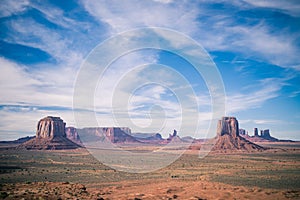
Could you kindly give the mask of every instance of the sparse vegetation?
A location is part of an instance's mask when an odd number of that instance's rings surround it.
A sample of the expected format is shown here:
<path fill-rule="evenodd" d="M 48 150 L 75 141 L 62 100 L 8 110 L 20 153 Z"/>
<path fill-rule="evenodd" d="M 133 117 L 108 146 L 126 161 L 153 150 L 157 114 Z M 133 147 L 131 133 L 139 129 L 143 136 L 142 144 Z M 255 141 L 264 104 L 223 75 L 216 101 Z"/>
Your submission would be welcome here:
<path fill-rule="evenodd" d="M 155 183 L 159 180 L 168 180 L 178 184 L 187 183 L 210 183 L 218 185 L 214 187 L 223 191 L 221 184 L 228 184 L 232 186 L 237 186 L 237 191 L 243 191 L 247 193 L 249 188 L 257 187 L 254 192 L 262 193 L 267 189 L 272 197 L 274 191 L 288 198 L 296 198 L 299 194 L 300 182 L 300 174 L 299 170 L 300 158 L 300 151 L 293 151 L 261 152 L 252 154 L 248 153 L 216 154 L 209 155 L 202 159 L 198 158 L 197 152 L 185 154 L 173 163 L 167 167 L 151 173 L 141 174 L 136 174 L 117 171 L 102 164 L 95 159 L 85 149 L 70 151 L 42 151 L 8 150 L 2 149 L 1 153 L 0 168 L 1 198 L 10 198 L 9 190 L 4 188 L 11 187 L 17 188 L 11 184 L 21 184 L 18 191 L 14 189 L 15 193 L 24 195 L 21 198 L 30 198 L 39 194 L 45 194 L 39 197 L 46 199 L 53 195 L 58 199 L 63 194 L 68 194 L 61 199 L 75 197 L 81 199 L 95 194 L 89 192 L 89 186 L 101 185 L 101 187 L 107 188 L 107 191 L 98 192 L 94 199 L 100 199 L 104 196 L 113 194 L 117 187 L 122 190 L 124 182 L 135 182 L 143 180 L 151 183 Z M 174 188 L 164 188 L 169 191 L 168 198 L 176 199 L 180 199 L 179 190 L 175 188 L 176 192 L 172 192 Z M 204 184 L 200 188 L 207 191 L 210 186 Z M 132 196 L 131 199 L 138 198 L 143 199 L 143 196 Z M 49 185 L 54 184 L 51 188 Z M 71 188 L 76 186 L 77 189 Z"/>

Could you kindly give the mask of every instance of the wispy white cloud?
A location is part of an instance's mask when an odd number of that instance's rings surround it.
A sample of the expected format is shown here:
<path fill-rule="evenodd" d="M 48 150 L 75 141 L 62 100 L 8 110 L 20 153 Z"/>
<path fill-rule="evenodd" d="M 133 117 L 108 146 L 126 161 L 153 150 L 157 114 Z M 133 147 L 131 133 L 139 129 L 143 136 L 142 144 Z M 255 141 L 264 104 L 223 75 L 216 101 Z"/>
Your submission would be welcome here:
<path fill-rule="evenodd" d="M 296 97 L 300 95 L 300 91 L 294 91 L 288 96 L 291 98 L 292 98 Z"/>
<path fill-rule="evenodd" d="M 299 47 L 298 43 L 299 35 L 288 30 L 275 28 L 266 20 L 255 19 L 252 23 L 246 23 L 242 24 L 227 10 L 220 12 L 211 7 L 214 2 L 230 4 L 224 0 L 194 2 L 190 1 L 161 0 L 149 1 L 82 1 L 81 4 L 87 12 L 97 20 L 101 25 L 105 24 L 105 28 L 84 38 L 81 34 L 80 29 L 84 34 L 97 24 L 72 19 L 66 16 L 63 10 L 49 4 L 25 1 L 5 1 L 0 8 L 0 17 L 7 17 L 25 12 L 29 8 L 38 10 L 47 21 L 56 25 L 60 29 L 54 29 L 30 17 L 15 18 L 5 22 L 9 31 L 3 40 L 10 43 L 23 45 L 36 48 L 48 53 L 57 62 L 57 66 L 42 64 L 33 67 L 17 64 L 4 58 L 0 58 L 1 72 L 0 77 L 1 105 L 16 105 L 17 114 L 5 106 L 1 111 L 1 116 L 5 116 L 1 122 L 1 130 L 19 130 L 13 119 L 18 120 L 25 130 L 30 131 L 35 126 L 36 120 L 44 115 L 53 114 L 62 115 L 69 123 L 74 121 L 70 111 L 54 111 L 29 108 L 25 106 L 59 106 L 68 108 L 72 107 L 73 84 L 76 78 L 76 73 L 84 57 L 91 48 L 91 44 L 87 45 L 92 39 L 98 37 L 99 32 L 106 37 L 131 29 L 150 26 L 169 28 L 182 32 L 194 38 L 210 51 L 227 51 L 240 54 L 245 57 L 262 61 L 294 70 L 300 70 L 298 57 Z M 131 89 L 152 76 L 152 80 L 165 79 L 165 86 L 170 88 L 179 93 L 180 84 L 173 84 L 171 75 L 162 71 L 151 71 L 147 74 L 139 74 L 143 69 L 132 71 L 134 67 L 149 63 L 156 63 L 158 59 L 157 53 L 143 51 L 143 55 L 129 55 L 112 64 L 102 78 L 101 87 L 97 88 L 95 95 L 95 111 L 105 114 L 99 119 L 107 125 L 115 122 L 107 120 L 111 115 L 111 107 L 114 92 L 118 93 L 120 100 L 131 95 Z M 286 80 L 275 78 L 262 81 L 250 90 L 234 91 L 228 95 L 227 102 L 228 114 L 260 107 L 269 100 L 278 97 Z M 136 116 L 150 113 L 141 109 L 144 103 L 150 103 L 159 105 L 169 112 L 168 116 L 174 116 L 167 126 L 171 129 L 178 125 L 179 115 L 179 105 L 169 99 L 165 99 L 166 91 L 164 87 L 157 86 L 132 97 L 132 105 L 127 108 Z M 299 18 L 299 5 L 296 1 L 282 2 L 278 0 L 274 1 L 265 1 L 259 0 L 251 1 L 246 0 L 242 1 L 233 1 L 235 12 L 263 8 L 271 9 Z M 200 106 L 207 106 L 211 104 L 209 95 L 203 95 L 196 98 Z M 206 122 L 211 116 L 210 109 L 205 112 L 199 114 L 201 119 Z M 148 124 L 147 118 L 136 118 L 142 124 Z M 272 121 L 264 120 L 258 120 L 253 123 L 272 123 Z M 173 46 L 182 47 L 180 41 L 175 41 Z M 121 111 L 122 106 L 117 103 L 114 108 Z M 193 98 L 187 98 L 183 103 L 188 104 Z M 298 95 L 296 91 L 291 93 L 291 97 Z M 69 37 L 68 32 L 72 32 L 73 37 Z M 114 86 L 120 82 L 119 88 Z M 194 123 L 192 117 L 189 123 Z M 30 120 L 26 125 L 25 120 Z M 132 81 L 123 82 L 127 79 Z M 77 39 L 82 41 L 76 43 Z"/>
<path fill-rule="evenodd" d="M 70 18 L 65 16 L 65 14 L 63 10 L 48 3 L 44 2 L 43 3 L 39 2 L 30 2 L 30 8 L 33 8 L 37 10 L 43 14 L 43 18 L 44 17 L 50 22 L 57 25 L 58 27 L 63 28 L 70 29 L 75 27 L 84 26 L 85 24 L 79 21 L 76 21 Z"/>
<path fill-rule="evenodd" d="M 260 126 L 258 125 L 264 125 L 268 126 L 269 125 L 282 124 L 287 123 L 287 122 L 283 120 L 269 119 L 249 119 L 245 120 L 239 120 L 241 124 L 251 123 L 252 124 Z"/>
<path fill-rule="evenodd" d="M 104 22 L 110 25 L 112 33 L 124 31 L 130 29 L 142 27 L 155 27 L 176 28 L 176 30 L 181 31 L 185 33 L 189 33 L 194 31 L 197 26 L 197 7 L 192 5 L 193 1 L 188 4 L 180 3 L 171 3 L 171 1 L 139 1 L 133 0 L 135 1 L 81 1 L 87 11 L 93 16 L 101 22 Z"/>
<path fill-rule="evenodd" d="M 297 57 L 299 50 L 297 43 L 299 36 L 290 32 L 285 29 L 278 29 L 273 27 L 265 21 L 261 20 L 251 25 L 238 23 L 234 18 L 227 15 L 217 15 L 210 18 L 209 27 L 207 21 L 203 24 L 199 23 L 199 27 L 204 27 L 199 29 L 199 34 L 195 36 L 209 51 L 226 51 L 238 53 L 249 58 L 277 65 L 284 68 L 288 68 L 296 70 L 298 69 L 299 61 Z"/>
<path fill-rule="evenodd" d="M 265 1 L 267 0 L 242 0 L 255 7 L 265 8 L 274 9 L 290 15 L 292 16 L 299 17 L 300 15 L 300 4 L 298 0 L 283 1 L 279 0 Z"/>
<path fill-rule="evenodd" d="M 256 87 L 259 88 L 251 92 L 236 94 L 227 95 L 227 105 L 226 107 L 227 113 L 236 113 L 240 111 L 250 110 L 253 109 L 261 107 L 265 102 L 269 100 L 277 97 L 280 95 L 280 91 L 284 85 L 284 83 L 279 79 L 275 79 L 271 78 L 269 79 L 265 79 L 261 81 L 260 82 Z"/>
<path fill-rule="evenodd" d="M 3 0 L 1 1 L 0 12 L 0 17 L 8 17 L 12 15 L 20 13 L 26 10 L 26 8 L 30 5 L 29 0 Z"/>
<path fill-rule="evenodd" d="M 69 48 L 69 45 L 71 45 L 72 41 L 65 37 L 55 30 L 51 29 L 46 26 L 42 24 L 38 23 L 32 19 L 24 18 L 26 19 L 21 19 L 15 20 L 11 24 L 11 28 L 13 33 L 10 37 L 5 39 L 8 42 L 15 44 L 19 44 L 39 49 L 51 55 L 58 63 L 62 64 L 68 64 L 66 65 L 72 64 L 74 67 L 79 66 L 80 62 L 83 58 L 83 54 L 79 51 L 75 51 Z M 26 24 L 26 26 L 23 25 Z"/>
<path fill-rule="evenodd" d="M 296 58 L 296 53 L 299 49 L 295 45 L 296 37 L 284 31 L 273 33 L 271 29 L 263 22 L 257 25 L 252 27 L 240 26 L 236 26 L 228 29 L 234 35 L 236 35 L 238 39 L 232 42 L 230 50 L 236 49 L 246 55 L 250 56 L 254 56 L 254 58 L 262 59 L 268 62 L 279 66 L 284 67 L 292 68 L 293 65 L 298 64 L 298 60 Z M 248 51 L 251 50 L 251 52 Z"/>
<path fill-rule="evenodd" d="M 279 124 L 284 122 L 280 120 L 254 120 L 252 121 L 256 124 L 262 124 L 266 125 L 273 124 Z"/>
<path fill-rule="evenodd" d="M 67 74 L 71 74 L 68 69 L 61 68 L 59 69 L 61 73 L 51 69 L 47 70 L 36 71 L 36 73 L 30 73 L 27 66 L 20 65 L 1 57 L 0 58 L 0 64 L 1 68 L 0 79 L 0 90 L 1 94 L 0 103 L 0 113 L 1 117 L 0 128 L 0 140 L 15 139 L 22 136 L 30 135 L 34 135 L 37 121 L 41 118 L 48 115 L 61 116 L 70 125 L 74 125 L 73 114 L 71 110 L 72 106 L 72 90 L 74 73 L 72 78 L 68 77 Z"/>
<path fill-rule="evenodd" d="M 0 57 L 1 72 L 0 77 L 0 90 L 3 95 L 0 100 L 2 105 L 15 105 L 21 102 L 29 105 L 52 106 L 59 106 L 72 107 L 72 97 L 73 79 L 76 75 L 76 71 L 71 71 L 67 68 L 61 68 L 59 69 L 61 73 L 57 73 L 57 71 L 52 69 L 46 70 L 38 71 L 34 74 L 27 71 L 27 67 L 20 65 Z M 67 75 L 73 75 L 70 77 Z"/>

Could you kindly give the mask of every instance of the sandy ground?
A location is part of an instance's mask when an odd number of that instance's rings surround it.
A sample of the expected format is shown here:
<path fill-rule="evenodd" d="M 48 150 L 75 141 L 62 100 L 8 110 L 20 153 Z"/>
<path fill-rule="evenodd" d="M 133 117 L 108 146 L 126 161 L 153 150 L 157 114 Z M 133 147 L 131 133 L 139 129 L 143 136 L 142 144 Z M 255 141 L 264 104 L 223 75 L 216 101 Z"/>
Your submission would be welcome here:
<path fill-rule="evenodd" d="M 195 181 L 185 180 L 164 180 L 154 180 L 130 181 L 115 183 L 117 185 L 106 186 L 101 184 L 85 186 L 81 184 L 64 183 L 42 182 L 37 183 L 9 184 L 2 186 L 0 198 L 11 199 L 100 199 L 130 199 L 134 200 L 143 199 L 147 200 L 148 199 L 193 199 L 197 200 L 204 199 L 260 199 L 264 200 L 269 199 L 300 199 L 300 191 L 295 191 L 273 190 L 257 188 L 251 188 L 224 184 L 199 180 Z"/>
<path fill-rule="evenodd" d="M 184 181 L 172 180 L 168 180 L 161 180 L 149 181 L 139 182 L 141 181 L 129 182 L 123 183 L 122 186 L 114 186 L 106 188 L 95 188 L 91 190 L 94 192 L 99 191 L 100 196 L 101 196 L 105 199 L 197 199 L 253 199 L 293 199 L 291 198 L 300 199 L 300 191 L 289 191 L 271 190 L 255 188 L 249 188 L 218 183 L 203 181 Z"/>
<path fill-rule="evenodd" d="M 33 152 L 29 151 L 19 152 L 7 150 L 2 151 L 0 163 L 3 168 L 0 174 L 0 199 L 96 199 L 100 200 L 129 199 L 133 200 L 162 199 L 227 199 L 269 199 L 273 200 L 280 199 L 300 199 L 300 191 L 298 178 L 300 171 L 300 148 L 293 143 L 286 148 L 283 143 L 270 144 L 280 148 L 260 153 L 238 154 L 234 151 L 230 154 L 214 154 L 202 160 L 197 157 L 198 151 L 192 150 L 186 151 L 185 155 L 168 167 L 152 174 L 143 174 L 130 179 L 130 174 L 116 172 L 115 170 L 109 170 L 104 166 L 100 165 L 90 156 L 86 150 Z M 253 187 L 243 183 L 250 180 L 248 176 L 258 178 L 254 181 L 263 179 L 269 183 L 275 184 L 282 180 L 278 188 L 274 187 L 257 187 Z M 220 180 L 219 182 L 213 181 L 212 177 L 238 177 L 228 185 Z M 19 166 L 20 168 L 9 169 L 14 166 Z M 44 176 L 49 178 L 43 182 Z M 287 182 L 292 178 L 295 182 Z M 286 187 L 292 184 L 295 187 Z M 288 183 L 284 187 L 284 181 Z M 86 176 L 88 179 L 83 180 Z"/>

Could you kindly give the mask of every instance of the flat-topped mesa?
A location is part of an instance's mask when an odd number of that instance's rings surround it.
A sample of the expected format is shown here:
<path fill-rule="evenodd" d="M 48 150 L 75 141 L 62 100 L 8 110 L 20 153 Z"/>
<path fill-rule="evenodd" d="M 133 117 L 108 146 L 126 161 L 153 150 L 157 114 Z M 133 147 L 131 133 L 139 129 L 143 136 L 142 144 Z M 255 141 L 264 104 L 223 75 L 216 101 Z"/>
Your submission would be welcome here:
<path fill-rule="evenodd" d="M 19 145 L 17 148 L 21 149 L 34 150 L 52 150 L 73 149 L 80 148 L 81 146 L 77 144 L 70 140 L 66 137 L 65 126 L 66 125 L 61 118 L 57 117 L 47 116 L 39 121 L 37 126 L 36 137 L 33 138 Z"/>
<path fill-rule="evenodd" d="M 107 141 L 104 139 L 106 139 L 112 143 L 123 143 L 140 142 L 128 133 L 132 133 L 131 132 L 130 128 L 126 127 L 89 127 L 91 128 L 87 128 L 77 129 L 78 135 L 83 144 L 87 145 L 88 143 L 95 142 L 98 140 L 101 141 Z"/>
<path fill-rule="evenodd" d="M 39 121 L 37 126 L 36 137 L 39 138 L 51 139 L 57 136 L 59 136 L 66 137 L 65 128 L 66 125 L 60 117 L 56 117 L 48 116 L 40 120 Z"/>
<path fill-rule="evenodd" d="M 222 119 L 218 121 L 217 130 L 217 134 L 218 136 L 222 136 L 227 134 L 230 135 L 235 138 L 235 137 L 239 136 L 239 125 L 237 119 L 234 117 L 222 117 Z"/>

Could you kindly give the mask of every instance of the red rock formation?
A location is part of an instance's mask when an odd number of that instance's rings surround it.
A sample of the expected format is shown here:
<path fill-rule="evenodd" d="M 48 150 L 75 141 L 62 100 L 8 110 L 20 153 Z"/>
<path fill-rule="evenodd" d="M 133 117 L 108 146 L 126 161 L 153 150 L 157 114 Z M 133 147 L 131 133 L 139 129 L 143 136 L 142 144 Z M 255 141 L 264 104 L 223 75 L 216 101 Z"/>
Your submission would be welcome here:
<path fill-rule="evenodd" d="M 169 137 L 167 138 L 167 142 L 171 142 L 170 141 L 174 142 L 179 143 L 183 142 L 179 136 L 178 135 L 177 131 L 175 130 L 174 129 L 173 134 L 169 134 Z"/>
<path fill-rule="evenodd" d="M 240 136 L 239 135 L 239 125 L 237 119 L 234 117 L 223 117 L 221 121 L 220 119 L 218 123 L 217 134 L 217 140 L 212 150 L 215 151 L 222 151 L 220 152 L 231 150 L 244 150 L 249 151 L 264 150 L 265 148 L 255 144 L 251 142 Z"/>
<path fill-rule="evenodd" d="M 256 128 L 254 128 L 254 136 L 259 136 L 258 133 L 258 129 Z"/>
<path fill-rule="evenodd" d="M 81 141 L 76 128 L 72 127 L 66 127 L 65 129 L 66 137 L 70 140 L 76 143 L 77 144 L 82 145 Z"/>
<path fill-rule="evenodd" d="M 218 136 L 222 136 L 228 134 L 228 135 L 232 135 L 232 137 L 236 137 L 239 136 L 239 127 L 238 122 L 235 117 L 223 117 L 221 121 L 220 119 L 218 122 L 217 130 L 217 134 Z"/>
<path fill-rule="evenodd" d="M 239 135 L 246 135 L 246 130 L 244 129 L 239 129 Z"/>
<path fill-rule="evenodd" d="M 260 131 L 260 135 L 249 136 L 247 135 L 243 135 L 243 137 L 252 142 L 278 142 L 282 141 L 282 142 L 286 141 L 288 142 L 292 142 L 292 140 L 282 140 L 275 138 L 271 136 L 270 131 L 269 129 L 265 129 L 267 130 L 262 130 Z"/>
<path fill-rule="evenodd" d="M 96 140 L 103 141 L 106 139 L 112 143 L 124 143 L 139 142 L 137 139 L 126 133 L 130 132 L 131 134 L 131 129 L 124 127 L 96 127 L 94 128 L 89 128 L 77 129 L 78 132 L 81 140 L 83 143 L 92 142 L 94 142 L 91 140 Z"/>
<path fill-rule="evenodd" d="M 39 121 L 37 126 L 36 137 L 39 138 L 48 138 L 48 139 L 52 138 L 56 136 L 60 136 L 64 137 L 66 136 L 65 131 L 65 124 L 62 119 L 61 119 L 58 117 L 47 116 Z"/>
<path fill-rule="evenodd" d="M 62 119 L 58 118 L 60 117 L 55 117 L 49 116 L 44 118 L 39 121 L 37 126 L 36 137 L 18 146 L 17 148 L 24 148 L 29 150 L 34 149 L 38 150 L 39 149 L 49 149 L 53 150 L 58 149 L 73 149 L 81 147 L 77 144 L 73 142 L 66 137 L 65 128 L 65 124 Z"/>

